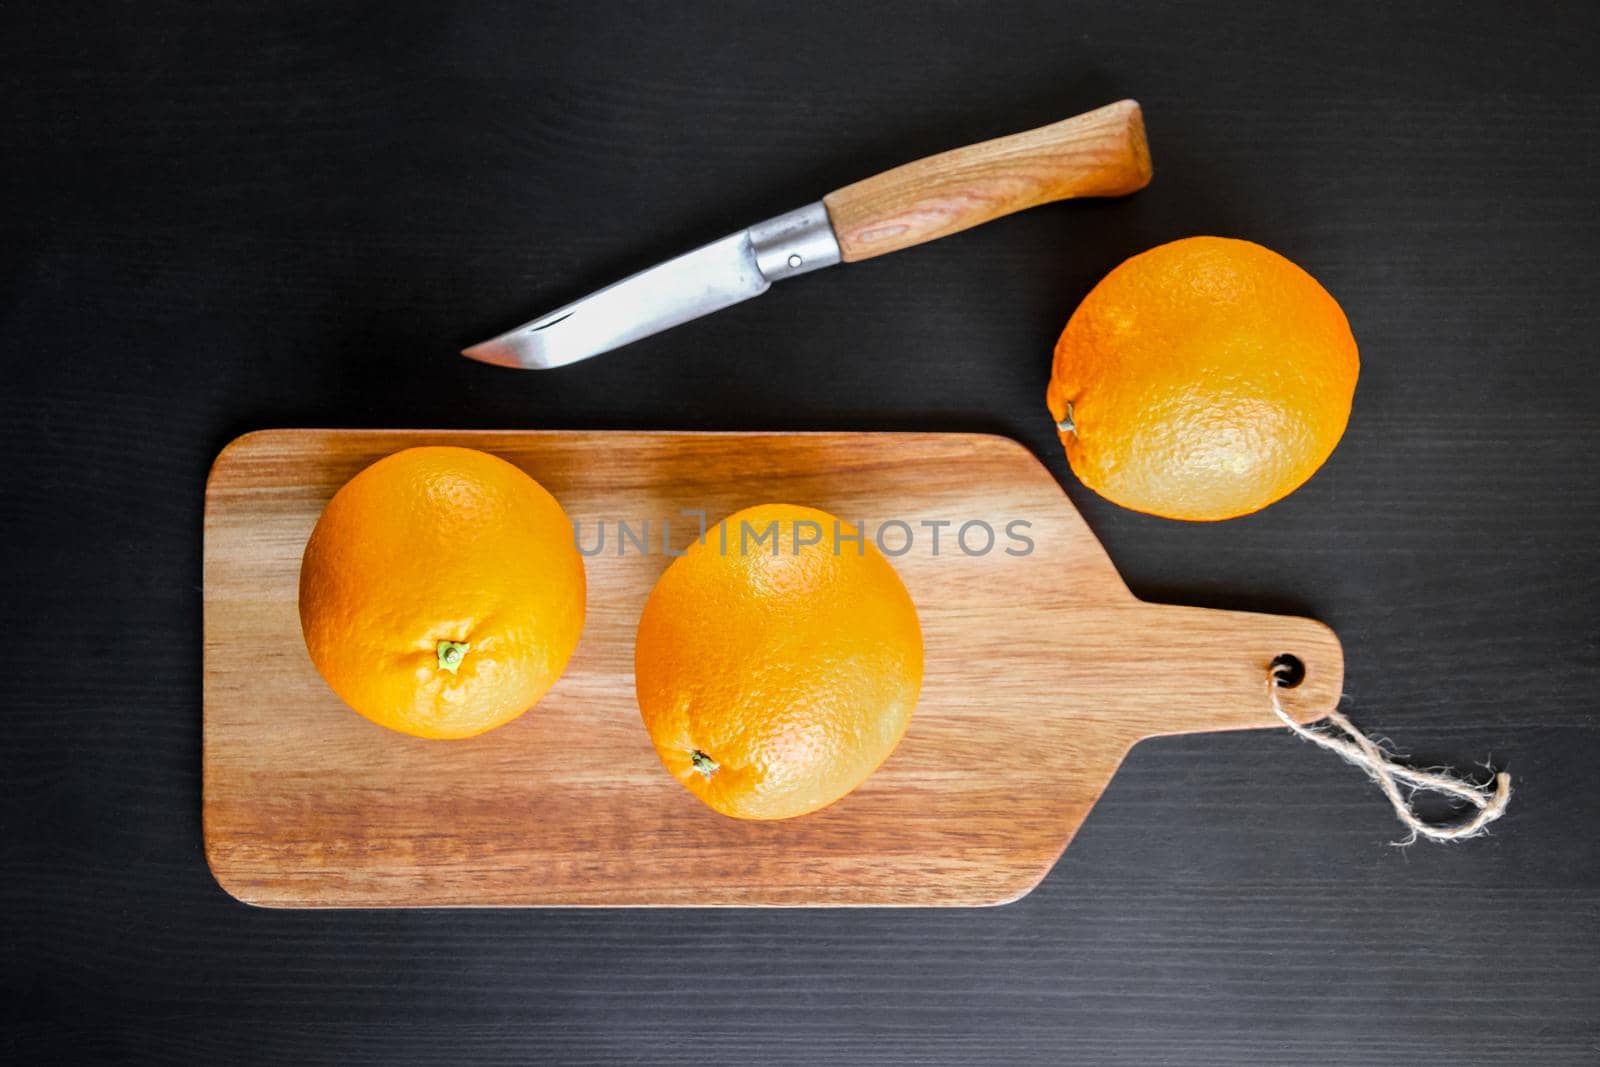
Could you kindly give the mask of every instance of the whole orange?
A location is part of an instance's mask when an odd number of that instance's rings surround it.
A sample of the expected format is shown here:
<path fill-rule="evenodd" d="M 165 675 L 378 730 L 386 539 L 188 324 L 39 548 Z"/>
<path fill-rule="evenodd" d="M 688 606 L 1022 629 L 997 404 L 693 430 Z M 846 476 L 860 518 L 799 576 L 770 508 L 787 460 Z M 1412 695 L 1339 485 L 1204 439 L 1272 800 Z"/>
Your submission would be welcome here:
<path fill-rule="evenodd" d="M 1125 261 L 1097 284 L 1076 310 L 1057 343 L 1047 401 L 1071 465 L 1081 482 L 1122 507 L 1176 519 L 1219 520 L 1257 511 L 1298 488 L 1328 459 L 1346 427 L 1359 368 L 1358 348 L 1341 307 L 1314 278 L 1282 256 L 1250 241 L 1196 236 L 1159 246 Z"/>
<path fill-rule="evenodd" d="M 558 680 L 577 644 L 585 615 L 585 572 L 570 522 L 556 499 L 517 466 L 481 451 L 455 447 L 417 447 L 389 455 L 359 472 L 328 502 L 305 547 L 300 574 L 298 610 L 310 659 L 335 693 L 357 712 L 390 729 L 427 738 L 465 738 L 506 723 L 531 707 Z"/>
<path fill-rule="evenodd" d="M 912 600 L 890 563 L 857 529 L 822 510 L 773 503 L 738 511 L 715 527 L 664 572 L 643 609 L 635 649 L 636 689 L 642 716 L 659 756 L 671 774 L 712 809 L 743 819 L 781 819 L 812 812 L 840 799 L 864 781 L 892 752 L 907 728 L 921 686 L 923 650 L 920 626 Z"/>

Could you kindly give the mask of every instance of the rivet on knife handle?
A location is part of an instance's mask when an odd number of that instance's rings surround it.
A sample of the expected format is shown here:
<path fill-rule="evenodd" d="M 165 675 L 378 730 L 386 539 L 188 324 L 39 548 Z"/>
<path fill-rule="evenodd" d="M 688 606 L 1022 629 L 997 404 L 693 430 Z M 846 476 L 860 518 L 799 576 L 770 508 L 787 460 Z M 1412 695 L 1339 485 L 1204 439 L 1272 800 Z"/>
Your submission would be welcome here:
<path fill-rule="evenodd" d="M 1150 180 L 1151 166 L 1138 103 L 1128 99 L 1045 127 L 957 149 L 910 163 L 835 191 L 821 201 L 768 220 L 633 275 L 464 352 L 468 357 L 515 368 L 548 369 L 576 362 L 761 294 L 775 281 L 846 261 L 857 261 L 929 241 L 1032 206 L 1071 197 L 1124 195 L 1142 188 Z"/>

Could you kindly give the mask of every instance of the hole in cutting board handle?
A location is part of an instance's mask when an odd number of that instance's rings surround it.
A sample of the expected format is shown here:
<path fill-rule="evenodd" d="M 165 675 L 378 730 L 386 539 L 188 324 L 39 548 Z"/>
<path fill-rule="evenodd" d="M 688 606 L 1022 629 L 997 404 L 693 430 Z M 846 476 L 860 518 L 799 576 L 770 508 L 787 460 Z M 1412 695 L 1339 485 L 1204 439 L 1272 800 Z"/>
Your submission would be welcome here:
<path fill-rule="evenodd" d="M 1288 689 L 1296 688 L 1304 681 L 1306 673 L 1305 665 L 1299 657 L 1285 653 L 1274 658 L 1271 663 L 1271 671 L 1278 687 Z"/>

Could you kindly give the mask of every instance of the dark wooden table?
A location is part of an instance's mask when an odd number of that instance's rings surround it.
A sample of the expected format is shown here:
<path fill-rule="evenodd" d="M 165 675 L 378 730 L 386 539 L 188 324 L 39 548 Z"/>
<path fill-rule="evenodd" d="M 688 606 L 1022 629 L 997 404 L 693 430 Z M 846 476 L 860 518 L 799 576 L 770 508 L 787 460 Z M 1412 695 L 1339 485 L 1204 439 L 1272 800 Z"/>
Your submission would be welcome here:
<path fill-rule="evenodd" d="M 1594 1063 L 1600 1060 L 1599 457 L 1600 84 L 1593 74 L 1600 24 L 1594 5 L 1173 3 L 259 4 L 150 1 L 123 5 L 0 4 L 0 367 L 6 667 L 0 889 L 0 1058 L 12 1062 L 374 1063 Z M 1420 761 L 1510 768 L 1519 793 L 1488 840 L 1397 849 L 1394 817 L 1361 774 L 1280 731 L 1149 742 L 1136 750 L 1058 869 L 1024 901 L 985 911 L 272 912 L 235 904 L 206 871 L 199 830 L 200 515 L 208 462 L 239 431 L 283 425 L 351 426 L 983 429 L 1016 436 L 1055 470 L 1138 594 L 1152 599 L 1316 614 L 1341 632 L 1348 656 L 1347 711 Z M 1179 525 L 1118 510 L 1077 486 L 1058 450 L 1042 400 L 1054 334 L 1092 282 L 1131 252 L 1196 232 L 1252 237 L 1304 264 L 1342 301 L 1362 345 L 1363 373 L 1347 438 L 1311 484 L 1261 515 L 1218 525 Z M 1125 95 L 1145 103 L 1158 177 L 1134 199 L 1050 206 L 924 248 L 793 283 L 759 300 L 559 374 L 517 374 L 459 360 L 456 348 L 654 260 L 920 154 L 1054 120 Z"/>

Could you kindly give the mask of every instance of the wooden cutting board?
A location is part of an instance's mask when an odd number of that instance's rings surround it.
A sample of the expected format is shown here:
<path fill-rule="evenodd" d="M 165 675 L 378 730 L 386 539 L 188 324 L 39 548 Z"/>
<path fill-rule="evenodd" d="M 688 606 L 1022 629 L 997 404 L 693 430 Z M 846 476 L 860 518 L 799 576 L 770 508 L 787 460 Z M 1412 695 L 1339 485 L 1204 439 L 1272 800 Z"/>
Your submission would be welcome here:
<path fill-rule="evenodd" d="M 1266 691 L 1270 662 L 1287 652 L 1305 663 L 1304 683 L 1281 692 L 1289 713 L 1309 722 L 1336 705 L 1343 672 L 1341 646 L 1328 628 L 1308 619 L 1146 604 L 1135 599 L 1050 473 L 1019 443 L 990 435 L 885 433 L 452 432 L 276 430 L 242 436 L 220 453 L 207 484 L 204 553 L 204 836 L 209 865 L 226 891 L 251 904 L 288 907 L 515 905 L 991 905 L 1024 895 L 1050 870 L 1133 743 L 1152 735 L 1276 725 Z M 911 549 L 893 561 L 918 606 L 927 649 L 924 688 L 907 736 L 886 764 L 856 792 L 822 812 L 778 823 L 737 822 L 706 809 L 661 768 L 638 716 L 631 677 L 633 634 L 646 596 L 668 562 L 660 538 L 679 551 L 699 534 L 686 509 L 703 509 L 711 522 L 744 506 L 772 500 L 814 505 L 875 530 L 896 519 L 912 528 Z M 318 677 L 301 642 L 296 603 L 300 553 L 321 508 L 343 482 L 383 454 L 419 444 L 460 444 L 496 453 L 525 469 L 563 502 L 587 549 L 605 525 L 605 550 L 588 558 L 587 629 L 565 675 L 535 710 L 471 741 L 419 740 L 378 727 L 344 707 Z M 617 550 L 617 522 L 647 533 L 653 551 Z M 898 551 L 905 533 L 888 525 L 884 544 Z M 927 524 L 946 520 L 937 554 Z"/>

